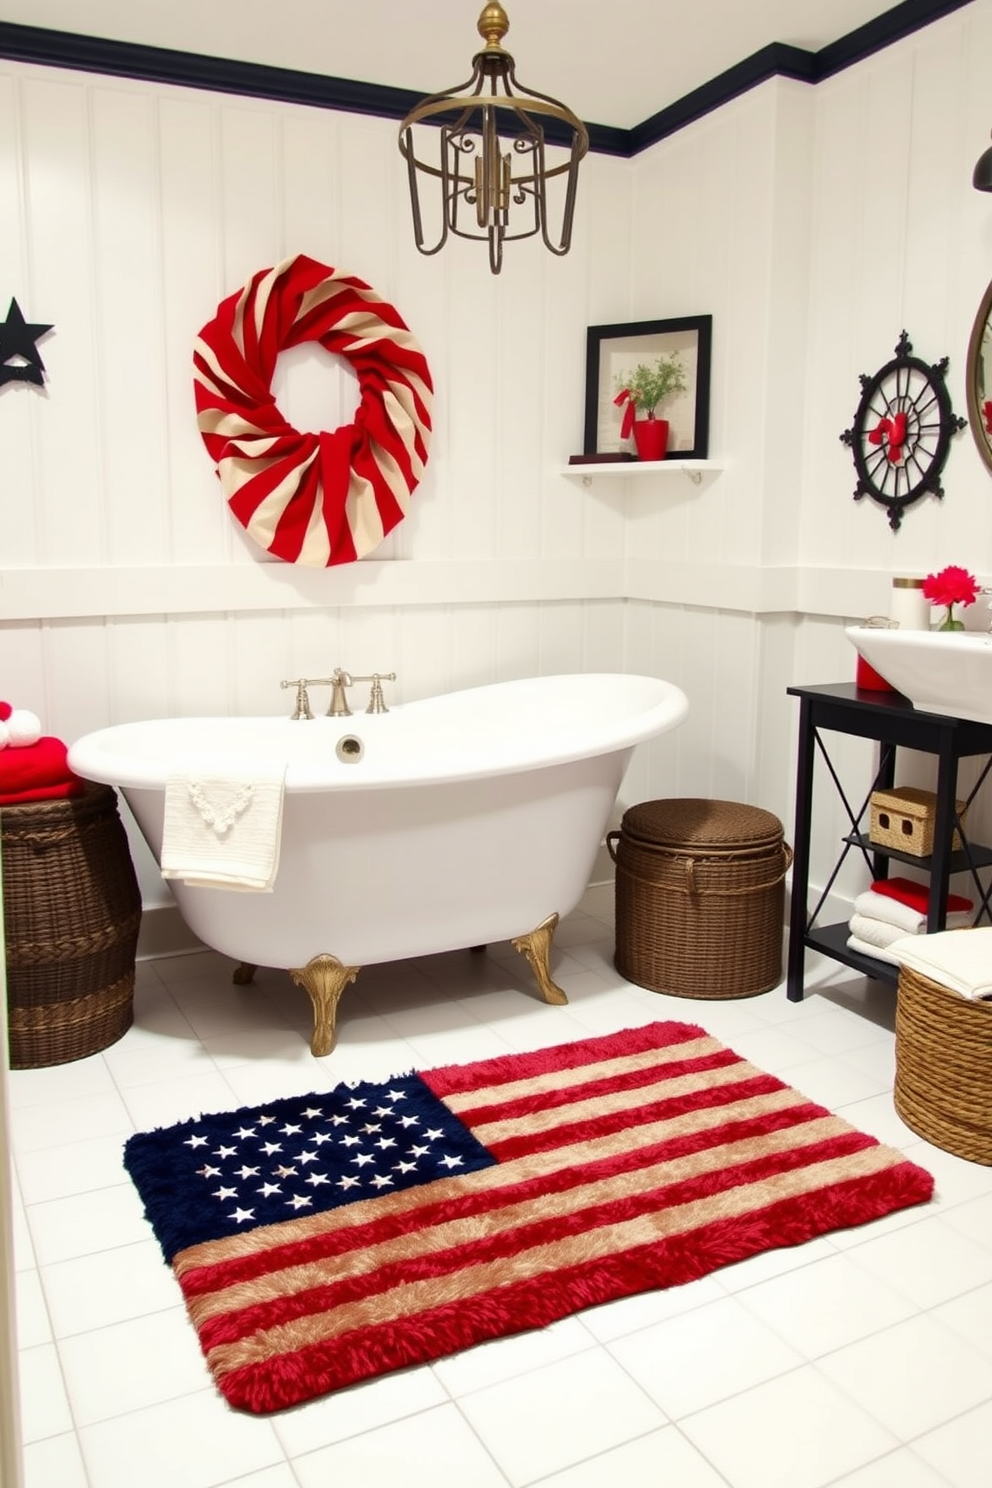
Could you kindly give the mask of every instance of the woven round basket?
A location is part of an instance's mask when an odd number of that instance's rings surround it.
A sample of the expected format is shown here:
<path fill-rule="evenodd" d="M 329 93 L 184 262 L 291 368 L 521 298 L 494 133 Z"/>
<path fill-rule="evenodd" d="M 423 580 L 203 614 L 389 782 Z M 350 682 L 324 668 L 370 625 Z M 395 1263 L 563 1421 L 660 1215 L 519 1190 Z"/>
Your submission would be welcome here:
<path fill-rule="evenodd" d="M 992 1166 L 992 1002 L 970 1000 L 902 965 L 899 974 L 896 1020 L 894 1105 L 898 1114 L 913 1131 L 947 1152 L 975 1162 Z"/>
<path fill-rule="evenodd" d="M 0 808 L 10 1064 L 15 1069 L 50 1066 L 82 1058 L 108 1047 L 124 1034 L 132 1022 L 136 947 L 141 915 L 140 893 L 114 789 L 92 783 L 81 796 Z"/>
<path fill-rule="evenodd" d="M 735 802 L 687 797 L 639 803 L 625 811 L 619 832 L 608 833 L 607 844 L 616 864 L 616 969 L 628 980 L 651 990 L 691 998 L 719 1000 L 750 997 L 769 990 L 781 980 L 784 920 L 784 879 L 793 855 L 783 841 L 783 825 L 771 812 Z"/>

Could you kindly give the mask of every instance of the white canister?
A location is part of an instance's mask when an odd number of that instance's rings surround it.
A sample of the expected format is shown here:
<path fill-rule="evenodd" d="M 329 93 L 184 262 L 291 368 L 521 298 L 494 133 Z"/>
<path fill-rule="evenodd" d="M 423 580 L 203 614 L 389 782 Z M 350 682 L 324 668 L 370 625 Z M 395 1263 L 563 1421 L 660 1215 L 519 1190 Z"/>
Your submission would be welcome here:
<path fill-rule="evenodd" d="M 923 594 L 924 578 L 896 576 L 892 580 L 890 608 L 890 619 L 898 624 L 902 630 L 929 630 L 931 626 L 931 606 Z"/>

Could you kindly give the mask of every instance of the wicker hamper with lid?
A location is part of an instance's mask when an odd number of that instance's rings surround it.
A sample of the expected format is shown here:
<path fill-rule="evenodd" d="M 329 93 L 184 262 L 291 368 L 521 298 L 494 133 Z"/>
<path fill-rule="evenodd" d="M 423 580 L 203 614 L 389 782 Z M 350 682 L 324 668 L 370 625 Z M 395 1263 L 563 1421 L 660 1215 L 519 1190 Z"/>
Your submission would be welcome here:
<path fill-rule="evenodd" d="M 992 1002 L 970 999 L 904 965 L 899 972 L 896 1019 L 894 1106 L 898 1114 L 912 1130 L 936 1146 L 962 1158 L 992 1166 Z"/>
<path fill-rule="evenodd" d="M 141 915 L 140 893 L 114 790 L 110 786 L 91 784 L 77 797 L 30 802 L 0 808 L 10 1064 L 14 1070 L 55 1065 L 94 1054 L 120 1039 L 132 1023 L 136 947 Z"/>
<path fill-rule="evenodd" d="M 769 811 L 735 802 L 692 798 L 676 798 L 639 803 L 625 811 L 619 832 L 608 833 L 607 844 L 615 862 L 616 938 L 615 967 L 625 979 L 654 991 L 691 998 L 722 1000 L 752 996 L 769 990 L 781 980 L 784 919 L 784 879 L 793 855 L 783 841 L 782 823 Z"/>

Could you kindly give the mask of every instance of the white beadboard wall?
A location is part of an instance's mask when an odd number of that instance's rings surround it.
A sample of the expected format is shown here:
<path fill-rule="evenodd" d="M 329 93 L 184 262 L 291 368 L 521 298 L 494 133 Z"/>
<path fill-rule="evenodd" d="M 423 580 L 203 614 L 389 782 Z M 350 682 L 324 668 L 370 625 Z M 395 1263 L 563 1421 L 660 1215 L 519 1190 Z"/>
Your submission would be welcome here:
<path fill-rule="evenodd" d="M 631 161 L 591 156 L 583 167 L 575 243 L 563 261 L 531 243 L 512 245 L 495 280 L 479 246 L 454 243 L 434 260 L 415 254 L 394 123 L 357 116 L 0 61 L 0 303 L 15 295 L 28 318 L 56 326 L 41 346 L 49 376 L 45 391 L 14 384 L 0 391 L 0 695 L 39 713 L 47 730 L 68 739 L 108 722 L 158 714 L 284 711 L 280 679 L 333 668 L 397 671 L 396 701 L 506 677 L 565 670 L 640 669 L 672 678 L 690 694 L 691 716 L 682 729 L 638 751 L 618 805 L 670 793 L 746 799 L 778 812 L 791 833 L 796 709 L 786 686 L 854 677 L 844 621 L 887 608 L 890 575 L 962 561 L 985 581 L 992 570 L 992 484 L 966 430 L 953 442 L 942 501 L 925 497 L 894 535 L 877 505 L 852 501 L 854 466 L 839 438 L 859 399 L 858 376 L 887 360 L 904 325 L 926 360 L 948 355 L 954 408 L 965 414 L 964 358 L 973 317 L 992 271 L 992 203 L 970 189 L 971 169 L 992 124 L 981 60 L 992 54 L 992 0 L 979 0 L 816 88 L 778 79 L 759 87 Z M 267 560 L 232 522 L 196 428 L 190 372 L 192 339 L 220 302 L 256 270 L 298 251 L 353 270 L 397 306 L 426 350 L 437 388 L 432 458 L 407 518 L 367 562 L 318 573 Z M 567 456 L 581 447 L 586 326 L 708 312 L 715 318 L 709 452 L 720 465 L 697 485 L 675 471 L 655 478 L 562 474 Z M 355 380 L 308 347 L 281 359 L 275 394 L 300 427 L 328 427 L 351 418 Z M 812 877 L 826 878 L 845 824 L 839 806 L 818 804 Z M 841 751 L 855 793 L 871 762 L 863 746 Z M 146 903 L 167 897 L 137 845 Z M 838 887 L 857 893 L 865 870 L 853 865 Z"/>

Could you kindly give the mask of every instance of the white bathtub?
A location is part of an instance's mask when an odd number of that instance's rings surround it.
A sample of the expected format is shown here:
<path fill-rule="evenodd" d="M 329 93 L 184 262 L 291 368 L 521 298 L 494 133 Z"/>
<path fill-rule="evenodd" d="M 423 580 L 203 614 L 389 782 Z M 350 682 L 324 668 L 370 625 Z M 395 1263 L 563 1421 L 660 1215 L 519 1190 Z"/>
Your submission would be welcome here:
<path fill-rule="evenodd" d="M 118 725 L 81 737 L 70 749 L 68 761 L 77 774 L 121 789 L 154 855 L 161 857 L 165 782 L 179 754 L 193 752 L 273 755 L 287 763 L 280 863 L 273 892 L 263 894 L 169 883 L 185 922 L 205 944 L 244 963 L 239 979 L 245 981 L 256 964 L 289 969 L 315 1002 L 314 1053 L 326 1053 L 333 1043 L 335 1009 L 344 986 L 363 965 L 511 939 L 530 961 L 546 1001 L 565 1001 L 547 972 L 550 941 L 557 918 L 574 908 L 585 889 L 633 746 L 680 724 L 689 707 L 682 690 L 658 678 L 617 674 L 573 674 L 494 684 L 400 706 L 385 714 L 293 721 L 287 718 L 179 718 Z M 346 763 L 335 752 L 344 738 L 359 740 L 362 754 Z"/>

